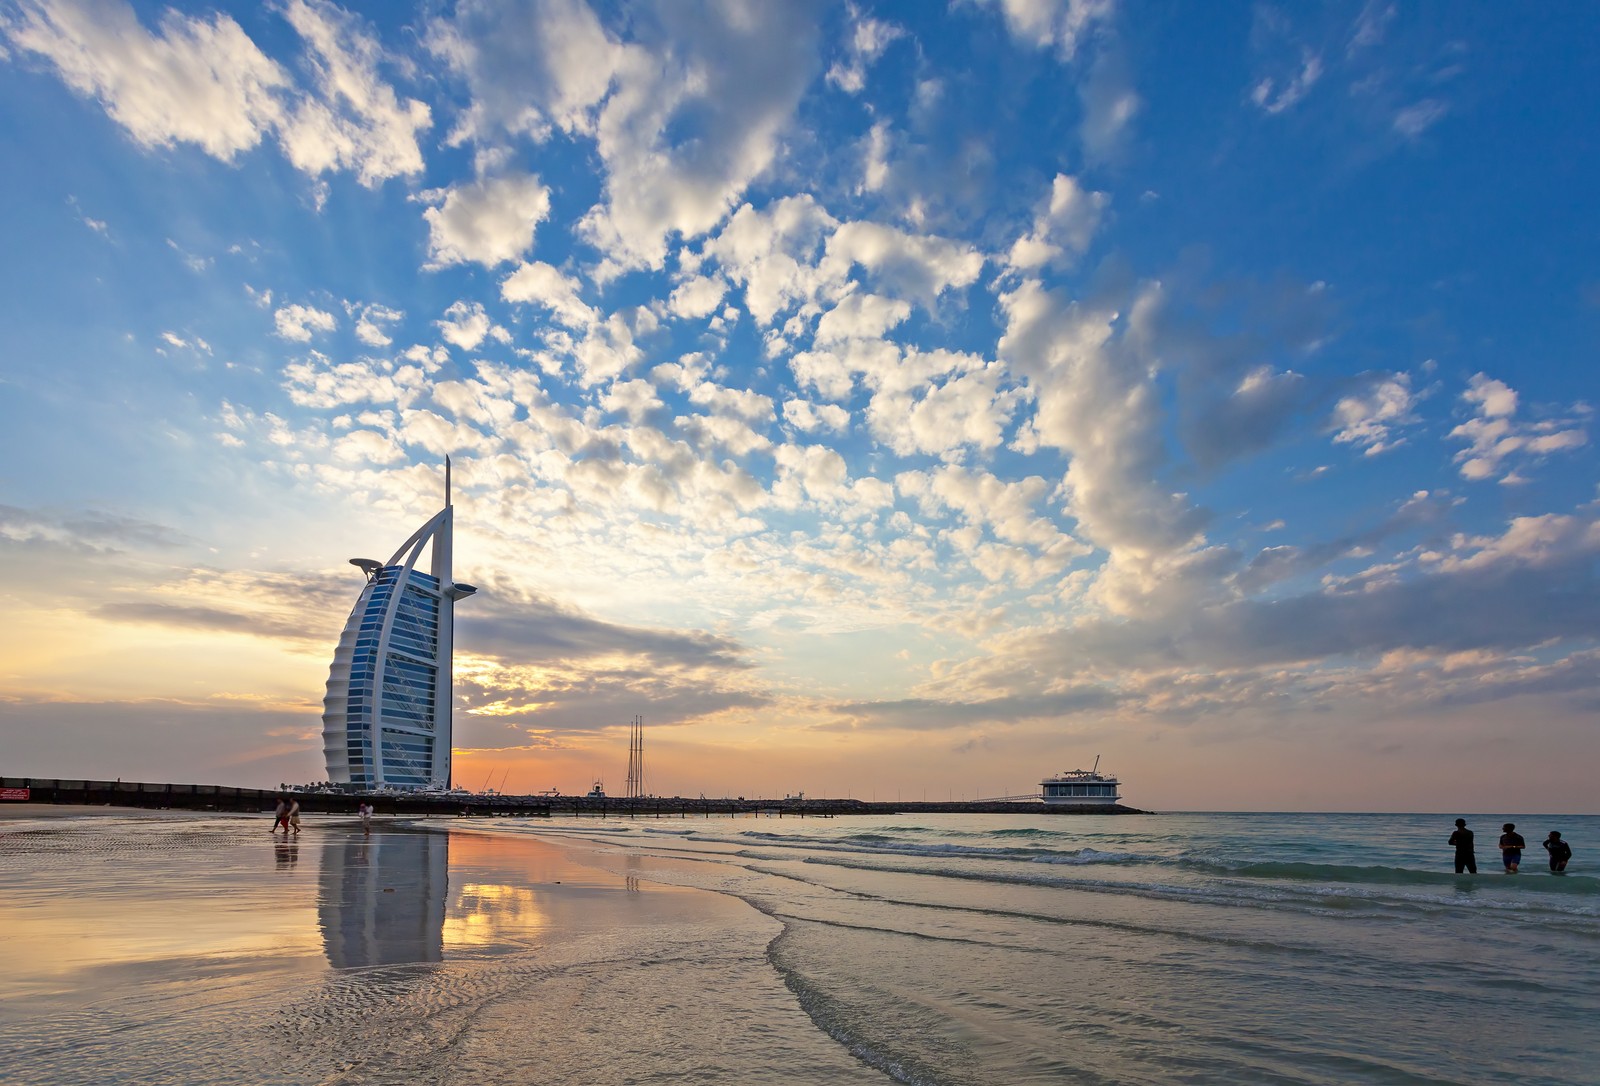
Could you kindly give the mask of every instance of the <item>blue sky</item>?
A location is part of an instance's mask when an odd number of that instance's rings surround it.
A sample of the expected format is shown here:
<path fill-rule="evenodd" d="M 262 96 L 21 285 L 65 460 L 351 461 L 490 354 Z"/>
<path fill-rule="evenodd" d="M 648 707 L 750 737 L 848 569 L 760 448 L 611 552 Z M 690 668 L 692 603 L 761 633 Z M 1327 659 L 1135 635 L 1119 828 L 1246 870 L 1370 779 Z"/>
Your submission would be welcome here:
<path fill-rule="evenodd" d="M 1597 494 L 1591 367 L 1600 317 L 1593 50 L 1600 15 L 1379 3 L 1179 5 L 1083 0 L 983 0 L 937 4 L 464 3 L 354 10 L 309 1 L 228 7 L 10 0 L 0 8 L 1 307 L 11 339 L 0 369 L 0 589 L 7 601 L 0 709 L 8 773 L 268 783 L 320 777 L 320 686 L 358 579 L 345 558 L 385 555 L 439 505 L 443 456 L 456 462 L 458 576 L 484 589 L 459 609 L 457 765 L 532 790 L 622 776 L 628 720 L 644 716 L 659 791 L 1006 794 L 1104 753 L 1135 803 L 1158 807 L 1595 809 L 1580 767 L 1596 754 Z"/>

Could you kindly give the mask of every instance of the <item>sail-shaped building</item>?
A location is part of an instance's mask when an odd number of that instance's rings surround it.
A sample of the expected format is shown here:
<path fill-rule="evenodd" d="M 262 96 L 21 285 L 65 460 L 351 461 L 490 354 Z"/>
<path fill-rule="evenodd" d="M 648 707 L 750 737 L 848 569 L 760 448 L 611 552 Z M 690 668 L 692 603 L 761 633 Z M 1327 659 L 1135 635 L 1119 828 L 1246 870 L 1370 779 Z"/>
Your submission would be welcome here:
<path fill-rule="evenodd" d="M 448 788 L 451 778 L 453 603 L 477 590 L 472 586 L 452 581 L 453 508 L 450 497 L 450 464 L 446 459 L 445 507 L 422 526 L 384 564 L 370 559 L 351 559 L 367 579 L 344 628 L 331 665 L 324 701 L 323 722 L 324 749 L 329 782 L 355 790 Z M 425 548 L 431 548 L 426 572 L 418 564 Z"/>

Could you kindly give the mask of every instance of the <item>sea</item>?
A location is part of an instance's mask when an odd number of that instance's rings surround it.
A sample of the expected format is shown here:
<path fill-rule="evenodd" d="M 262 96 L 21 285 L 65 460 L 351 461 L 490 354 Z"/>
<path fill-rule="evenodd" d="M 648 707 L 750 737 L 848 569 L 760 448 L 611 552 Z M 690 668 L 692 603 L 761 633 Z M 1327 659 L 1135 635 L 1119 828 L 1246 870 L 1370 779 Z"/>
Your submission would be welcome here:
<path fill-rule="evenodd" d="M 1452 815 L 1218 813 L 1103 816 L 1034 814 L 835 817 L 460 819 L 360 827 L 312 818 L 294 843 L 265 835 L 266 819 L 115 820 L 0 829 L 0 1083 L 519 1083 L 898 1083 L 951 1086 L 1047 1083 L 1562 1084 L 1600 1083 L 1600 816 L 1465 814 L 1478 839 L 1478 875 L 1453 874 Z M 1504 874 L 1494 841 L 1507 820 L 1531 843 L 1519 875 Z M 1539 841 L 1558 828 L 1575 850 L 1568 873 L 1550 874 Z"/>
<path fill-rule="evenodd" d="M 890 1080 L 931 1086 L 1033 1083 L 1567 1084 L 1600 1082 L 1600 816 L 1469 816 L 1477 838 L 1478 875 L 1454 875 L 1450 816 L 1407 814 L 1203 813 L 1123 816 L 971 815 L 680 822 L 645 820 L 538 827 L 533 832 L 583 840 L 616 869 L 729 893 L 783 924 L 766 955 L 817 1028 Z M 1518 875 L 1505 874 L 1495 842 L 1504 821 L 1514 822 L 1531 845 Z M 1566 874 L 1552 875 L 1540 843 L 1552 828 L 1573 844 L 1575 857 Z"/>

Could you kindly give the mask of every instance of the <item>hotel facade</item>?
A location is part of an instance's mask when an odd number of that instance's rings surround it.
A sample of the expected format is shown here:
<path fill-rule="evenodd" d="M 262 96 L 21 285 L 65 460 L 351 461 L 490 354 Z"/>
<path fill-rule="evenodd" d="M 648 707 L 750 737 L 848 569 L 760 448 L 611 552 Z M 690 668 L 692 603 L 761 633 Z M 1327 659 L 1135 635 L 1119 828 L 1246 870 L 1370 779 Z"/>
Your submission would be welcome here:
<path fill-rule="evenodd" d="M 369 559 L 350 559 L 367 578 L 343 631 L 331 664 L 323 706 L 323 740 L 329 782 L 352 790 L 449 788 L 451 782 L 453 603 L 475 592 L 475 587 L 452 581 L 453 511 L 446 460 L 446 505 L 402 544 L 386 564 Z M 429 552 L 426 572 L 417 565 L 426 548 Z"/>

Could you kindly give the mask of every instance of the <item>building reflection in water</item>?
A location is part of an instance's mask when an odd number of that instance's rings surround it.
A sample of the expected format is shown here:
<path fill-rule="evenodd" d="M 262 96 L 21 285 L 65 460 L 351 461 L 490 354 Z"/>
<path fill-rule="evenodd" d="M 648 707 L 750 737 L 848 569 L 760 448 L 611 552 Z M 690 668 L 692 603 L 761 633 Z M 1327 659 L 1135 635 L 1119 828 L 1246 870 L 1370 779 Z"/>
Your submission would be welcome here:
<path fill-rule="evenodd" d="M 358 834 L 325 841 L 320 874 L 318 914 L 325 952 L 330 965 L 336 969 L 441 961 L 448 881 L 449 834 L 383 832 L 365 836 Z"/>

